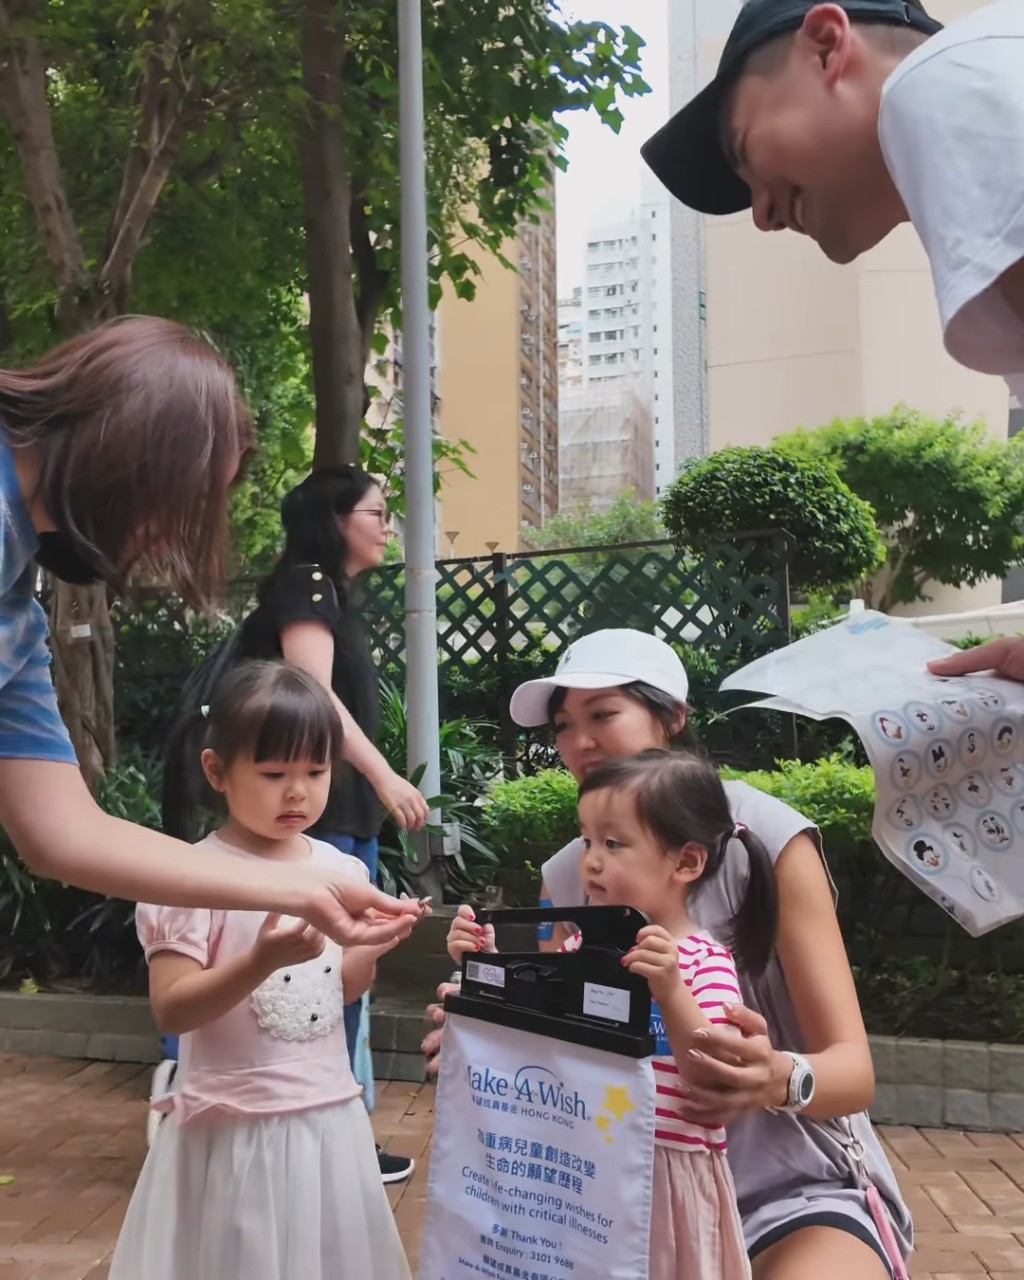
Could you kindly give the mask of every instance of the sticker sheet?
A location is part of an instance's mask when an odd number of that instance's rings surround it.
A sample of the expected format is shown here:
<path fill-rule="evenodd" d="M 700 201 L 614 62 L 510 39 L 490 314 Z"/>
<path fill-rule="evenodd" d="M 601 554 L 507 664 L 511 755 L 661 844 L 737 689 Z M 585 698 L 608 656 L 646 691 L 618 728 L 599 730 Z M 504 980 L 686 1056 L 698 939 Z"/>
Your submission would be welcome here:
<path fill-rule="evenodd" d="M 1024 684 L 983 675 L 952 679 L 930 676 L 925 663 L 952 651 L 952 647 L 887 616 L 867 611 L 760 659 L 730 675 L 721 688 L 772 695 L 754 705 L 821 719 L 836 717 L 846 720 L 862 740 L 875 774 L 877 794 L 873 836 L 890 861 L 975 937 L 1024 914 Z"/>

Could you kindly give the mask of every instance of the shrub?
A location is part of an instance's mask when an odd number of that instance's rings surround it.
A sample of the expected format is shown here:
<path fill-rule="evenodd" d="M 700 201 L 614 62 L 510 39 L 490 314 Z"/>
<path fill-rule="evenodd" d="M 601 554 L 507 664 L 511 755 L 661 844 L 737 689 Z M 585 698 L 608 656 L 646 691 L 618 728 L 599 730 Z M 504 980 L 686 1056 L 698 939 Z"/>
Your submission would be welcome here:
<path fill-rule="evenodd" d="M 677 546 L 700 552 L 722 537 L 755 530 L 784 529 L 796 540 L 790 566 L 791 585 L 804 591 L 845 587 L 869 574 L 883 562 L 885 553 L 871 506 L 853 493 L 828 463 L 816 459 L 796 457 L 774 449 L 733 447 L 688 462 L 663 499 L 663 520 Z"/>
<path fill-rule="evenodd" d="M 535 865 L 578 835 L 577 805 L 578 785 L 569 773 L 560 769 L 549 769 L 531 776 L 500 782 L 490 792 L 483 808 L 483 826 L 493 845 L 502 852 L 503 860 L 532 861 Z"/>
<path fill-rule="evenodd" d="M 827 758 L 811 763 L 790 760 L 780 762 L 777 770 L 740 773 L 725 770 L 723 777 L 740 777 L 750 785 L 790 805 L 811 819 L 821 830 L 824 843 L 828 849 L 875 848 L 871 834 L 875 800 L 875 785 L 871 767 L 857 766 L 835 754 Z"/>

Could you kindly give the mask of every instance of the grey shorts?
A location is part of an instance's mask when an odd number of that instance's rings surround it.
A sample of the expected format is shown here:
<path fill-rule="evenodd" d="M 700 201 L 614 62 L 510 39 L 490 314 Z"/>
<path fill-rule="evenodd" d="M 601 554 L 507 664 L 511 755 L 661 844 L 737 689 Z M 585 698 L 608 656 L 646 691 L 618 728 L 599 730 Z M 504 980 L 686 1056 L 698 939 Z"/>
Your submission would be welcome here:
<path fill-rule="evenodd" d="M 891 1275 L 891 1267 L 862 1192 L 853 1188 L 828 1188 L 819 1196 L 796 1196 L 763 1205 L 743 1219 L 743 1228 L 749 1256 L 753 1259 L 767 1248 L 797 1231 L 812 1226 L 825 1226 L 845 1231 L 873 1249 L 885 1264 L 887 1270 Z"/>

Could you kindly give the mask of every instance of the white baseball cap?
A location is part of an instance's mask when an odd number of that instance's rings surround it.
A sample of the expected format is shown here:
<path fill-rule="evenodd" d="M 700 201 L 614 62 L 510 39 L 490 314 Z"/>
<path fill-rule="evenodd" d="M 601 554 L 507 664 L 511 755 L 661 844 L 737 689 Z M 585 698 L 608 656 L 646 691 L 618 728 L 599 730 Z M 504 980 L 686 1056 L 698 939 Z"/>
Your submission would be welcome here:
<path fill-rule="evenodd" d="M 510 713 L 516 723 L 524 727 L 536 727 L 549 723 L 548 708 L 552 694 L 557 688 L 612 689 L 636 682 L 642 682 L 668 695 L 681 704 L 685 704 L 688 692 L 688 679 L 682 661 L 667 643 L 650 634 L 632 629 L 605 629 L 580 638 L 571 645 L 563 655 L 553 676 L 527 682 L 517 688 L 511 698 Z"/>

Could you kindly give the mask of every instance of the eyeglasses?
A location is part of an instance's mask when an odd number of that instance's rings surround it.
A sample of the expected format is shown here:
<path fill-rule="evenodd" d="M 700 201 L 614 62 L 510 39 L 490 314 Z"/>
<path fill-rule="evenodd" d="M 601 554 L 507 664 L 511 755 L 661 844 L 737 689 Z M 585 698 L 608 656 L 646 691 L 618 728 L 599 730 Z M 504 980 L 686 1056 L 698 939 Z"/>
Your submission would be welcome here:
<path fill-rule="evenodd" d="M 355 508 L 348 514 L 365 514 L 370 515 L 376 518 L 379 524 L 386 526 L 390 520 L 390 514 L 387 509 L 377 508 Z"/>

